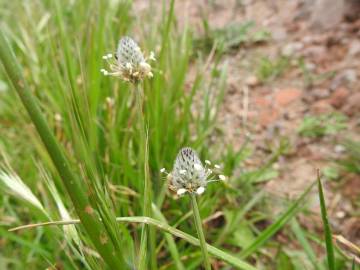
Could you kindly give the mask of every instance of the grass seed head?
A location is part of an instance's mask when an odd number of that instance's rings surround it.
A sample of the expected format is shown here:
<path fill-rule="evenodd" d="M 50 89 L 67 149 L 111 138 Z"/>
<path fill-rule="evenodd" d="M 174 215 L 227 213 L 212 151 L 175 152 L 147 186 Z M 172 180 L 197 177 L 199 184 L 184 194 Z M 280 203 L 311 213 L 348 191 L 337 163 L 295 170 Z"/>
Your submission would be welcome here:
<path fill-rule="evenodd" d="M 206 167 L 212 163 L 206 159 L 205 163 L 205 167 L 199 158 L 195 150 L 189 147 L 185 147 L 180 150 L 178 154 L 174 163 L 173 169 L 171 173 L 166 172 L 165 168 L 161 168 L 160 172 L 167 174 L 167 178 L 169 182 L 169 187 L 176 192 L 179 196 L 183 195 L 187 193 L 195 193 L 199 195 L 205 192 L 206 187 L 209 182 L 222 181 L 227 178 L 223 175 L 219 175 L 219 179 L 213 179 L 214 174 L 212 169 Z M 219 165 L 217 165 L 218 170 Z"/>
<path fill-rule="evenodd" d="M 111 53 L 103 56 L 104 60 L 108 61 L 110 69 L 110 71 L 103 69 L 99 70 L 105 75 L 109 75 L 119 77 L 125 81 L 128 81 L 132 83 L 137 83 L 147 78 L 153 77 L 152 69 L 150 64 L 147 62 L 150 60 L 155 60 L 154 54 L 151 52 L 149 57 L 145 58 L 140 48 L 136 42 L 131 38 L 126 36 L 120 39 L 117 50 L 115 56 L 115 60 Z"/>

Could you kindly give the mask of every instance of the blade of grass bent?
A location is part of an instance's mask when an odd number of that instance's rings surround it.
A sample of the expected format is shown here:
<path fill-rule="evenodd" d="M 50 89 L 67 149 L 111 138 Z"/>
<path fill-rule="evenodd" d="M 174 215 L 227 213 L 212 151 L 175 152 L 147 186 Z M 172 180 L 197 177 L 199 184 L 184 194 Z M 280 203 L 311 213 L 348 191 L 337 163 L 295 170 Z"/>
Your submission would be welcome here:
<path fill-rule="evenodd" d="M 20 98 L 39 134 L 63 182 L 79 216 L 85 229 L 90 237 L 97 250 L 107 264 L 113 269 L 118 269 L 124 265 L 122 259 L 114 256 L 114 247 L 109 241 L 106 243 L 100 243 L 100 238 L 105 229 L 96 217 L 85 210 L 91 208 L 89 201 L 81 184 L 71 170 L 67 160 L 48 125 L 22 75 L 21 69 L 9 44 L 5 37 L 3 31 L 0 31 L 0 58 L 5 70 Z"/>
<path fill-rule="evenodd" d="M 171 234 L 184 240 L 193 245 L 200 246 L 200 240 L 184 232 L 174 228 L 167 224 L 163 222 L 156 220 L 152 218 L 139 216 L 135 216 L 133 217 L 119 217 L 116 219 L 118 222 L 137 223 L 144 223 L 155 227 L 163 231 Z M 230 264 L 239 269 L 248 270 L 257 270 L 257 268 L 238 258 L 228 253 L 209 244 L 206 243 L 208 252 L 212 255 Z M 9 229 L 9 231 L 16 231 L 18 230 L 34 228 L 42 226 L 65 225 L 75 224 L 79 224 L 80 220 L 72 220 L 56 221 L 24 225 L 17 227 Z"/>
<path fill-rule="evenodd" d="M 321 214 L 323 223 L 325 239 L 327 255 L 327 258 L 329 270 L 335 270 L 335 262 L 334 249 L 332 239 L 332 235 L 327 214 L 326 206 L 324 196 L 322 184 L 320 179 L 320 175 L 318 170 L 317 183 L 318 181 L 319 202 L 320 200 Z"/>

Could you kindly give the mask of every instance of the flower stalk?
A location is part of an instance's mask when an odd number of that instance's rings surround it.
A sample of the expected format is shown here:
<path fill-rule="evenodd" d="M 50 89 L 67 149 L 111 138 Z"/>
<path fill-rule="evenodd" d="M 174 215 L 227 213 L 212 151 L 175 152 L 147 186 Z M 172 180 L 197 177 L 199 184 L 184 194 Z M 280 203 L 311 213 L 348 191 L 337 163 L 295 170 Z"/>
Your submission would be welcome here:
<path fill-rule="evenodd" d="M 109 54 L 104 55 L 103 58 L 108 63 L 110 70 L 103 69 L 99 70 L 106 76 L 114 76 L 134 85 L 137 118 L 139 139 L 138 161 L 140 168 L 144 168 L 144 173 L 143 200 L 143 214 L 147 217 L 152 217 L 152 190 L 150 178 L 149 165 L 148 156 L 149 158 L 148 133 L 146 123 L 143 111 L 144 97 L 144 91 L 140 83 L 146 78 L 151 78 L 153 75 L 149 61 L 155 61 L 154 52 L 150 53 L 149 57 L 145 58 L 139 46 L 132 38 L 125 36 L 120 39 L 115 55 Z M 149 245 L 151 269 L 156 270 L 157 266 L 155 250 L 156 248 L 155 233 L 154 229 L 150 228 L 145 223 L 142 228 L 141 235 L 140 248 L 138 266 L 138 270 L 144 270 L 148 269 L 147 264 L 147 250 Z"/>
<path fill-rule="evenodd" d="M 201 250 L 204 261 L 204 265 L 206 270 L 211 270 L 211 266 L 209 257 L 207 249 L 207 245 L 205 240 L 204 231 L 203 233 L 202 223 L 201 219 L 197 202 L 196 194 L 195 193 L 191 193 L 190 195 L 194 219 L 197 232 L 200 243 Z"/>
<path fill-rule="evenodd" d="M 148 133 L 146 129 L 145 121 L 143 113 L 143 109 L 144 95 L 143 90 L 138 83 L 135 85 L 136 97 L 137 111 L 139 127 L 139 135 L 140 140 L 139 149 L 139 158 L 140 164 L 143 164 L 144 168 L 144 180 L 143 203 L 143 212 L 144 216 L 148 217 L 152 216 L 151 204 L 152 200 L 152 192 L 148 160 Z M 147 224 L 143 224 L 141 236 L 140 249 L 139 262 L 138 269 L 147 269 L 147 255 L 148 239 L 150 235 L 150 245 L 154 245 L 154 232 L 150 232 L 150 228 Z M 156 268 L 156 258 L 152 251 L 155 249 L 150 249 L 151 253 L 151 262 L 153 269 Z"/>

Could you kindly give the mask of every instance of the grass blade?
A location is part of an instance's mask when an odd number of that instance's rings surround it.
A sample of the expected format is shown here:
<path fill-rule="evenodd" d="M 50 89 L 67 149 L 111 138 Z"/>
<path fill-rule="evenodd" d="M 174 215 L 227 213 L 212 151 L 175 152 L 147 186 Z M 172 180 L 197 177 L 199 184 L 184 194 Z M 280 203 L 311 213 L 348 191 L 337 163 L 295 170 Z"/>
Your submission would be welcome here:
<path fill-rule="evenodd" d="M 310 191 L 315 184 L 317 182 L 314 182 L 314 183 L 310 185 L 300 197 L 288 208 L 286 212 L 281 215 L 278 219 L 276 219 L 278 220 L 268 227 L 257 237 L 255 241 L 246 248 L 240 253 L 241 258 L 246 258 L 258 249 L 288 222 L 298 211 L 298 208 L 300 204 L 304 199 Z"/>
<path fill-rule="evenodd" d="M 314 269 L 320 270 L 324 270 L 324 267 L 318 261 L 318 260 L 314 251 L 306 238 L 306 237 L 296 218 L 291 221 L 291 227 L 297 239 L 301 245 L 310 261 L 314 267 Z"/>
<path fill-rule="evenodd" d="M 320 178 L 320 174 L 318 170 L 317 182 L 318 180 L 318 186 L 319 198 L 321 210 L 321 214 L 323 223 L 325 239 L 327 255 L 328 266 L 330 270 L 335 270 L 335 262 L 334 249 L 332 239 L 332 235 L 327 214 L 326 206 L 324 196 L 322 184 Z"/>

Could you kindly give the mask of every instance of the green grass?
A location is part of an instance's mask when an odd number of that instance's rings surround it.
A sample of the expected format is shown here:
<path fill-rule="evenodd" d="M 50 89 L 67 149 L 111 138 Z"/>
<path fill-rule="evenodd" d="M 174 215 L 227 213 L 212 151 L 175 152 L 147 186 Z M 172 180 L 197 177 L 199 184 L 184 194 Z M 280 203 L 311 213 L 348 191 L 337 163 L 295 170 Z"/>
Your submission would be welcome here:
<path fill-rule="evenodd" d="M 281 232 L 300 245 L 299 254 L 307 256 L 314 268 L 323 269 L 323 260 L 314 261 L 313 245 L 325 246 L 323 241 L 310 235 L 299 223 L 288 225 L 305 206 L 307 191 L 294 202 L 284 203 L 282 214 L 274 218 L 265 206 L 268 198 L 261 185 L 279 175 L 271 166 L 286 150 L 284 144 L 272 151 L 262 167 L 249 169 L 245 161 L 253 154 L 255 147 L 248 140 L 238 151 L 224 141 L 217 120 L 226 90 L 227 67 L 221 60 L 221 54 L 207 66 L 201 56 L 205 49 L 197 47 L 199 38 L 189 24 L 178 28 L 173 2 L 164 1 L 162 6 L 154 3 L 143 13 L 136 13 L 131 1 L 61 1 L 57 0 L 11 1 L 0 0 L 1 31 L 0 58 L 0 179 L 19 179 L 22 188 L 9 187 L 0 180 L 0 239 L 0 268 L 11 269 L 135 269 L 200 269 L 203 261 L 197 229 L 190 206 L 190 197 L 177 199 L 168 189 L 166 180 L 158 173 L 161 167 L 171 168 L 177 153 L 182 146 L 190 146 L 198 151 L 202 159 L 209 159 L 222 165 L 230 181 L 211 184 L 198 200 L 197 208 L 201 217 L 211 263 L 223 269 L 272 269 L 276 264 L 280 270 L 294 264 L 298 258 L 290 247 L 279 245 L 275 235 Z M 104 76 L 99 71 L 106 66 L 101 56 L 114 52 L 119 38 L 124 35 L 133 36 L 147 54 L 154 49 L 157 60 L 154 64 L 154 77 L 141 83 L 141 100 L 133 86 L 118 79 Z M 243 42 L 255 42 L 264 39 L 265 34 L 247 31 L 245 25 L 210 31 L 210 48 L 221 41 L 227 49 L 234 48 Z M 11 232 L 6 229 L 24 224 L 67 219 L 81 219 L 76 226 L 40 226 L 33 229 Z M 264 73 L 267 78 L 276 78 L 273 72 L 265 64 Z M 271 256 L 275 246 L 278 256 Z"/>
<path fill-rule="evenodd" d="M 262 57 L 257 65 L 256 71 L 255 72 L 256 76 L 261 82 L 265 82 L 273 80 L 280 76 L 284 73 L 284 71 L 290 67 L 290 60 L 289 58 L 284 56 L 280 56 L 275 59 L 271 59 L 268 57 Z"/>
<path fill-rule="evenodd" d="M 331 228 L 329 224 L 329 221 L 326 208 L 323 189 L 320 177 L 320 173 L 318 171 L 318 177 L 317 182 L 318 180 L 318 186 L 319 198 L 321 209 L 321 214 L 324 226 L 324 233 L 326 246 L 327 256 L 328 267 L 330 270 L 334 270 L 336 269 L 335 264 L 335 256 L 333 243 L 332 236 Z"/>
<path fill-rule="evenodd" d="M 324 114 L 317 116 L 305 116 L 302 123 L 298 129 L 298 133 L 303 136 L 308 137 L 322 137 L 326 135 L 334 135 L 347 128 L 347 117 L 340 113 L 331 113 L 329 114 Z"/>

